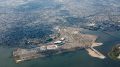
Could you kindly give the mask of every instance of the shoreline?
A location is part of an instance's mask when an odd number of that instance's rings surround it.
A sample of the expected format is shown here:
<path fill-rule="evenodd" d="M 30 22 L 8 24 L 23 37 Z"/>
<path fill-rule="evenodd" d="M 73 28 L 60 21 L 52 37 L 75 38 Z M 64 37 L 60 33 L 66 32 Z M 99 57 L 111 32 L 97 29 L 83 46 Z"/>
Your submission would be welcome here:
<path fill-rule="evenodd" d="M 79 49 L 87 49 L 89 55 L 92 55 L 90 56 L 100 58 L 104 58 L 106 57 L 92 47 L 100 46 L 103 44 L 101 43 L 97 43 L 95 42 L 97 38 L 97 36 L 88 34 L 83 34 L 79 33 L 80 31 L 80 29 L 76 28 L 67 27 L 59 29 L 58 30 L 57 34 L 58 33 L 61 35 L 57 36 L 58 34 L 55 35 L 51 37 L 54 40 L 50 42 L 45 44 L 38 45 L 37 47 L 29 49 L 25 49 L 19 48 L 13 52 L 13 55 L 16 61 L 19 62 L 27 60 L 30 60 L 36 58 L 49 56 L 54 55 L 59 53 L 63 53 L 67 51 L 67 52 L 72 51 L 77 51 Z"/>
<path fill-rule="evenodd" d="M 91 57 L 93 57 L 101 59 L 105 59 L 106 57 L 101 53 L 92 47 L 101 46 L 103 44 L 101 43 L 93 43 L 93 44 L 90 48 L 86 48 L 86 50 Z"/>

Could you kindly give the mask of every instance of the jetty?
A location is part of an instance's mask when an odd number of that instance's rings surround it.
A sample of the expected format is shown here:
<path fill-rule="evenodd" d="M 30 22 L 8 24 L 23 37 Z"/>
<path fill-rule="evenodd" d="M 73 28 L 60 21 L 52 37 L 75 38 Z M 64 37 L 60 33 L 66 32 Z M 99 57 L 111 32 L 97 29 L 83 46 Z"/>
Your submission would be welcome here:
<path fill-rule="evenodd" d="M 93 48 L 99 46 L 100 46 L 104 43 L 93 43 L 93 44 L 90 48 L 86 48 L 86 50 L 90 56 L 102 59 L 103 59 L 107 58 L 101 53 L 95 49 Z"/>

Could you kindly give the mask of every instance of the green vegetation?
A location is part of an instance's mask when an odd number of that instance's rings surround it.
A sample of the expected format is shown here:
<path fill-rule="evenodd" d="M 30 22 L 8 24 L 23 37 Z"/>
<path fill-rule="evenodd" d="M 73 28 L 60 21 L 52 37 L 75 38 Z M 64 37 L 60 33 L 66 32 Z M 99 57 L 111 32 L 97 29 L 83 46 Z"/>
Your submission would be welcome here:
<path fill-rule="evenodd" d="M 60 37 L 62 35 L 59 33 L 57 33 L 57 37 Z"/>
<path fill-rule="evenodd" d="M 110 52 L 108 53 L 109 57 L 115 60 L 118 60 L 118 57 L 120 53 L 120 47 L 119 49 L 120 45 L 116 45 L 118 46 L 114 46 Z"/>
<path fill-rule="evenodd" d="M 45 41 L 50 42 L 54 40 L 51 38 L 49 38 Z"/>

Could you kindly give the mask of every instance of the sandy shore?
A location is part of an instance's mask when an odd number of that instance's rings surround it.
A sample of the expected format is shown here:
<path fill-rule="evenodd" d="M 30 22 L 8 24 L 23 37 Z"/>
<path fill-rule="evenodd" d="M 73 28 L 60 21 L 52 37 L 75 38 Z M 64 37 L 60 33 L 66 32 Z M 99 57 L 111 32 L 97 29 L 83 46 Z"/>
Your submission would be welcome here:
<path fill-rule="evenodd" d="M 90 47 L 92 48 L 87 48 L 86 50 L 90 56 L 102 59 L 103 59 L 107 58 L 101 53 L 93 48 L 94 47 L 102 45 L 102 43 L 92 43 L 94 44 Z"/>

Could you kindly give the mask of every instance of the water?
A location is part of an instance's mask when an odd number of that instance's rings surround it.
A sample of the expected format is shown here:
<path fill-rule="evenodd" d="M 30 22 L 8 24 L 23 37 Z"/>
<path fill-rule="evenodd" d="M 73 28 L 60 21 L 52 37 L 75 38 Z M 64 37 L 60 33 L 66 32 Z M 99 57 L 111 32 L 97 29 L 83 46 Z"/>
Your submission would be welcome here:
<path fill-rule="evenodd" d="M 0 13 L 10 13 L 15 12 L 16 14 L 7 14 L 2 15 L 6 18 L 5 22 L 0 22 L 1 24 L 5 25 L 5 29 L 8 29 L 6 33 L 3 33 L 1 36 L 4 38 L 2 39 L 0 37 L 0 44 L 2 40 L 6 40 L 5 41 L 4 44 L 5 46 L 0 46 L 0 67 L 62 67 L 106 67 L 120 67 L 120 61 L 115 61 L 109 58 L 107 55 L 107 53 L 111 50 L 112 46 L 118 43 L 119 43 L 120 37 L 120 32 L 116 32 L 110 33 L 111 35 L 101 32 L 85 31 L 83 31 L 92 34 L 94 34 L 99 36 L 98 42 L 103 42 L 104 44 L 105 45 L 101 46 L 95 48 L 100 51 L 102 53 L 107 56 L 108 57 L 107 58 L 103 60 L 91 57 L 88 54 L 85 50 L 78 51 L 73 53 L 58 55 L 53 56 L 45 58 L 40 58 L 34 59 L 30 61 L 26 61 L 22 63 L 18 64 L 17 65 L 12 57 L 12 52 L 14 49 L 14 47 L 10 45 L 17 45 L 18 42 L 25 38 L 39 38 L 45 35 L 48 35 L 49 29 L 48 30 L 44 30 L 46 29 L 46 26 L 42 25 L 41 23 L 47 24 L 48 26 L 51 21 L 56 22 L 56 25 L 60 24 L 58 25 L 64 26 L 68 24 L 75 25 L 83 24 L 83 23 L 89 21 L 85 19 L 87 19 L 92 16 L 102 14 L 102 13 L 106 15 L 108 13 L 106 10 L 106 9 L 110 9 L 110 13 L 115 13 L 115 15 L 119 15 L 119 1 L 117 0 L 93 0 L 67 0 L 69 1 L 63 0 L 31 0 L 28 3 L 24 4 L 21 3 L 22 0 L 21 0 L 20 1 L 20 5 L 19 3 L 14 3 L 15 0 L 5 0 L 5 3 L 1 4 L 0 2 L 0 7 L 1 5 L 4 6 L 0 8 Z M 61 17 L 64 16 L 69 16 L 71 17 L 65 18 Z M 0 26 L 0 30 L 2 28 L 4 28 L 4 26 Z M 10 44 L 8 45 L 12 47 L 10 47 L 6 46 L 6 45 Z M 14 8 L 12 4 L 16 4 L 14 6 Z M 14 19 L 16 19 L 17 20 L 13 22 Z M 30 0 L 23 0 L 24 1 L 28 1 Z M 24 14 L 19 14 L 19 12 L 22 13 Z M 28 13 L 33 13 L 31 14 L 26 14 Z M 79 18 L 73 18 L 75 17 L 79 17 Z M 80 18 L 80 17 L 84 17 L 84 19 L 82 18 Z M 10 28 L 9 30 L 9 27 L 12 27 L 12 29 Z M 4 34 L 5 36 L 3 37 L 2 35 Z M 61 2 L 61 1 L 65 1 L 66 2 Z M 51 19 L 46 19 L 46 18 L 50 18 Z M 40 21 L 41 22 L 36 22 L 36 21 Z M 50 24 L 53 25 L 54 25 L 54 23 Z M 67 21 L 63 21 L 67 19 Z M 35 13 L 39 12 L 38 13 L 38 14 Z M 60 21 L 59 19 L 60 17 Z"/>
<path fill-rule="evenodd" d="M 102 53 L 107 56 L 107 58 L 103 60 L 95 58 L 92 57 L 88 55 L 88 54 L 85 50 L 77 51 L 72 53 L 64 54 L 57 55 L 45 58 L 39 58 L 28 61 L 27 61 L 17 64 L 15 62 L 11 55 L 14 48 L 9 48 L 4 46 L 3 48 L 1 45 L 0 50 L 0 67 L 62 67 L 60 66 L 65 67 L 114 67 L 112 66 L 117 67 L 119 67 L 120 65 L 119 61 L 117 61 L 110 59 L 107 55 L 107 53 L 111 50 L 112 46 L 119 42 L 120 36 L 119 38 L 120 33 L 119 35 L 120 32 L 115 32 L 110 34 L 112 35 L 109 35 L 105 33 L 101 32 L 85 31 L 83 32 L 89 32 L 87 33 L 98 35 L 99 37 L 100 38 L 96 41 L 101 42 L 105 43 L 104 44 L 103 46 L 97 47 L 95 48 L 98 50 Z"/>

